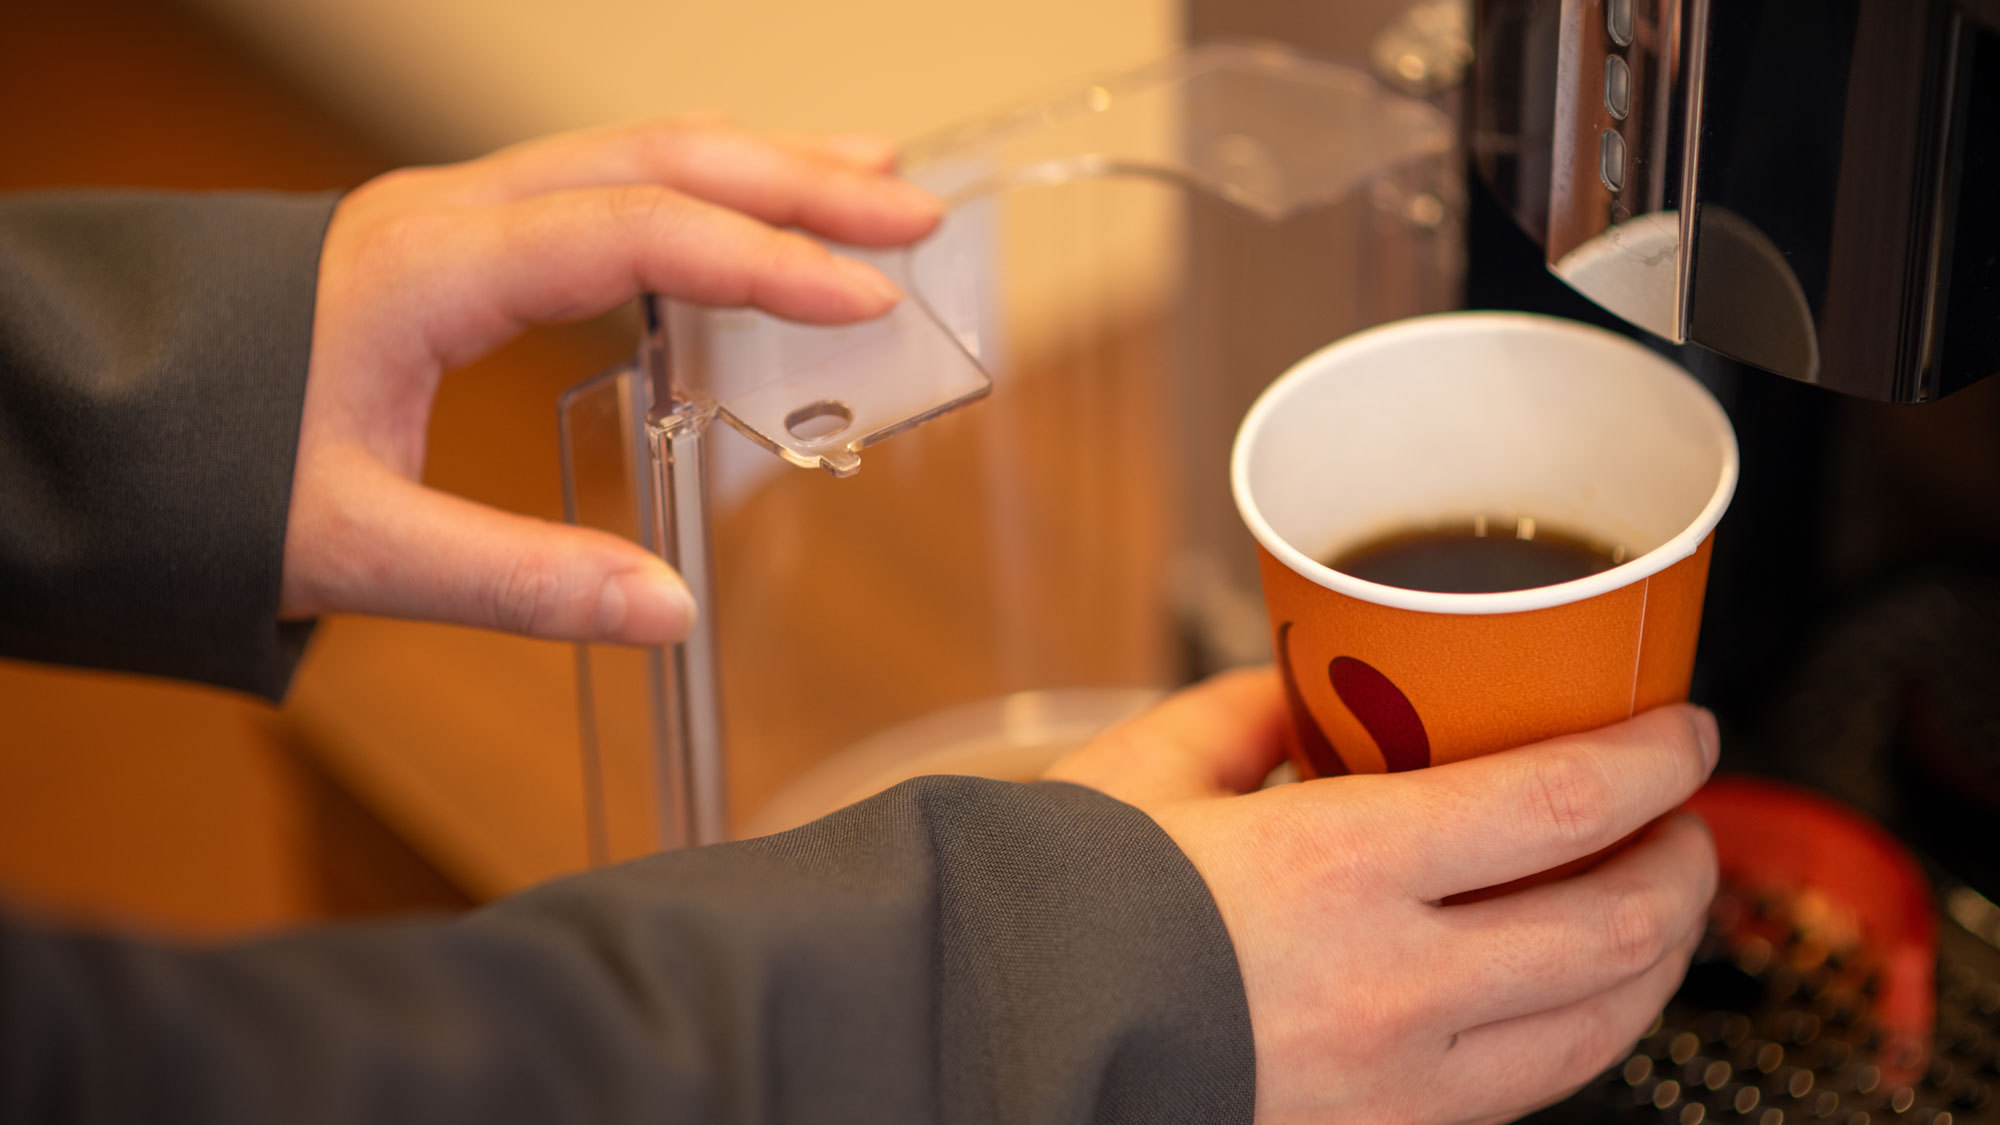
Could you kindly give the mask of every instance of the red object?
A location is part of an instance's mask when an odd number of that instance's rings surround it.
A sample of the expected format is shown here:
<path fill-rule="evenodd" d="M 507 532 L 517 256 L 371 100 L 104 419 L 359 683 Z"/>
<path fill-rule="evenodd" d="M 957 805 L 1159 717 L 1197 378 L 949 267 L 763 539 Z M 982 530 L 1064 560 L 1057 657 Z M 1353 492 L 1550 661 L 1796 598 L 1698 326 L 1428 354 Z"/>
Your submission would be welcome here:
<path fill-rule="evenodd" d="M 1885 1070 L 1907 1074 L 1926 1059 L 1935 1015 L 1936 914 L 1927 879 L 1909 853 L 1880 826 L 1845 807 L 1808 791 L 1764 780 L 1726 775 L 1712 780 L 1686 804 L 1706 821 L 1716 842 L 1723 880 L 1747 891 L 1791 895 L 1813 890 L 1853 915 L 1865 952 L 1880 965 L 1881 983 L 1873 1016 L 1889 1035 L 1881 1056 Z"/>
<path fill-rule="evenodd" d="M 1367 663 L 1348 656 L 1339 656 L 1330 662 L 1328 675 L 1337 695 L 1375 741 L 1389 771 L 1396 772 L 1426 767 L 1431 764 L 1428 738 L 1417 711 L 1392 681 Z"/>

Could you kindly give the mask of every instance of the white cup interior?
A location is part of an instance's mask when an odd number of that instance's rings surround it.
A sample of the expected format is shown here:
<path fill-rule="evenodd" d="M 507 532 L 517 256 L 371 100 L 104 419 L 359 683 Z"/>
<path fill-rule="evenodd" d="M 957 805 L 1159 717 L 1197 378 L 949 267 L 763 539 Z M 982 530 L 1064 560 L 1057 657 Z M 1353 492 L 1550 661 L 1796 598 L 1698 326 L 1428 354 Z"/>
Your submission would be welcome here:
<path fill-rule="evenodd" d="M 1514 612 L 1581 600 L 1657 572 L 1692 553 L 1720 520 L 1735 486 L 1738 450 L 1726 415 L 1706 389 L 1677 365 L 1621 336 L 1579 323 L 1519 313 L 1450 313 L 1399 322 L 1339 341 L 1303 360 L 1265 390 L 1238 430 L 1231 479 L 1240 512 L 1258 541 L 1293 570 L 1327 587 L 1375 602 L 1434 612 L 1471 613 Z M 1491 594 L 1439 594 L 1375 585 L 1330 569 L 1321 560 L 1386 534 L 1480 516 L 1526 518 L 1626 549 L 1622 566 L 1561 585 Z"/>

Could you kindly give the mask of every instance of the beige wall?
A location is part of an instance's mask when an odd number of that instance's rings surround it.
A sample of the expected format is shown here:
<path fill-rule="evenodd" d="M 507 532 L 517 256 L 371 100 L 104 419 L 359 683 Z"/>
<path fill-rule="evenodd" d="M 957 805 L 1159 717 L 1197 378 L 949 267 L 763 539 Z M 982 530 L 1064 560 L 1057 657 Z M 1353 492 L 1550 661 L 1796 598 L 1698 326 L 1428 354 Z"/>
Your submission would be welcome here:
<path fill-rule="evenodd" d="M 696 109 L 721 110 L 754 127 L 811 131 L 867 129 L 906 139 L 1010 103 L 1068 91 L 1093 75 L 1146 62 L 1167 52 L 1177 40 L 1179 5 L 1167 0 L 876 0 L 809 3 L 799 0 L 569 0 L 563 4 L 501 0 L 186 0 L 223 20 L 296 71 L 341 109 L 354 113 L 412 156 L 429 159 L 466 155 L 512 140 L 566 128 Z"/>

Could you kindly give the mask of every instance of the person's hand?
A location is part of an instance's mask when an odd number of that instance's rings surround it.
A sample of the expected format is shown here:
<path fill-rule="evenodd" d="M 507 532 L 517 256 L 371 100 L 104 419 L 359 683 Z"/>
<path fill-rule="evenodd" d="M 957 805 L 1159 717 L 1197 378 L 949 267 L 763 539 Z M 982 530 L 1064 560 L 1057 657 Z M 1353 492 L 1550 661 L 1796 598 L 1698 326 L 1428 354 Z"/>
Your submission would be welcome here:
<path fill-rule="evenodd" d="M 1464 904 L 1442 905 L 1446 897 L 1500 885 L 1606 848 L 1671 810 L 1700 786 L 1715 765 L 1717 744 L 1713 718 L 1700 709 L 1672 705 L 1593 732 L 1468 761 L 1403 773 L 1338 777 L 1252 792 L 1281 758 L 1287 713 L 1278 676 L 1267 670 L 1218 677 L 1099 737 L 1054 765 L 1046 777 L 1094 787 L 1148 812 L 1182 848 L 1208 884 L 1237 951 L 1254 1031 L 1257 1122 L 1340 1121 L 1379 1123 L 1503 1121 L 1559 1099 L 1617 1060 L 1662 1008 L 1683 976 L 1716 883 L 1716 859 L 1706 827 L 1692 814 L 1671 815 L 1584 873 Z"/>
<path fill-rule="evenodd" d="M 544 139 L 459 165 L 398 171 L 366 183 L 338 204 L 323 246 L 300 440 L 284 552 L 280 616 L 291 620 L 338 610 L 433 619 L 561 639 L 664 643 L 684 637 L 696 612 L 685 586 L 657 557 L 615 536 L 504 513 L 420 486 L 431 401 L 443 373 L 497 347 L 532 323 L 589 318 L 647 291 L 709 305 L 755 307 L 800 321 L 834 323 L 874 318 L 890 309 L 900 294 L 881 273 L 781 227 L 796 226 L 842 242 L 875 246 L 908 243 L 931 231 L 942 213 L 935 199 L 889 175 L 893 146 L 874 138 L 761 139 L 706 122 L 681 122 Z"/>

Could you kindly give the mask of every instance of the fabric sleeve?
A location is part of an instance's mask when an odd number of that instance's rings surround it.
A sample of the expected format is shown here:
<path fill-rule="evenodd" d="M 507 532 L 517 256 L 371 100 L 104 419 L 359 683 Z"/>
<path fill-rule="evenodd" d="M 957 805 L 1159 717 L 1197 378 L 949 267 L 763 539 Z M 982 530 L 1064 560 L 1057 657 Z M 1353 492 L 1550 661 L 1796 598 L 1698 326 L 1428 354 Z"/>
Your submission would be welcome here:
<path fill-rule="evenodd" d="M 0 655 L 194 679 L 275 698 L 282 695 L 307 633 L 303 625 L 280 626 L 276 614 L 285 525 L 309 352 L 319 248 L 335 199 L 261 194 L 199 195 L 129 192 L 0 196 Z"/>
<path fill-rule="evenodd" d="M 1146 815 L 1093 791 L 1060 783 L 1026 786 L 964 778 L 923 778 L 789 834 L 662 856 L 549 884 L 459 921 L 370 927 L 286 936 L 228 948 L 184 949 L 15 927 L 0 931 L 0 1121 L 362 1123 L 695 1122 L 1222 1123 L 1250 1121 L 1255 1077 L 1248 1011 L 1230 939 L 1199 874 Z"/>

